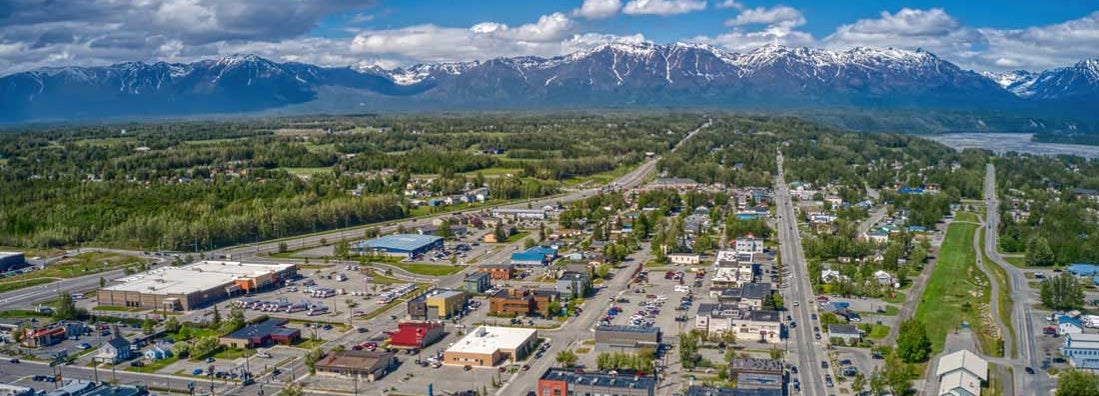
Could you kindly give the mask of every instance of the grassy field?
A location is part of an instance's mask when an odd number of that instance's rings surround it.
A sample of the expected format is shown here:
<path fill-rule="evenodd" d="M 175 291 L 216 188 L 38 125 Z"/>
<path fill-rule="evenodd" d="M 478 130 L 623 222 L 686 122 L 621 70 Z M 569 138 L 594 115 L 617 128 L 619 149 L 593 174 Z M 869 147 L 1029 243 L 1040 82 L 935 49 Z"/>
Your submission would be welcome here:
<path fill-rule="evenodd" d="M 48 278 L 39 278 L 37 279 L 27 279 L 7 281 L 0 283 L 0 293 L 16 290 L 23 288 L 35 286 L 52 282 L 56 279 Z"/>
<path fill-rule="evenodd" d="M 174 355 L 168 358 L 155 361 L 148 363 L 143 367 L 136 367 L 126 366 L 123 370 L 131 372 L 138 372 L 151 373 L 156 372 L 179 360 L 179 356 Z"/>
<path fill-rule="evenodd" d="M 1021 257 L 1004 257 L 1004 260 L 1013 265 L 1020 268 L 1028 268 L 1025 257 L 1019 256 Z"/>
<path fill-rule="evenodd" d="M 977 334 L 983 347 L 989 347 L 990 340 L 982 332 L 982 322 L 979 317 L 978 306 L 983 302 L 988 301 L 989 287 L 988 279 L 976 266 L 976 253 L 972 247 L 974 233 L 978 227 L 976 224 L 955 222 L 949 227 L 939 255 L 939 261 L 929 280 L 926 288 L 915 313 L 915 318 L 925 323 L 933 345 L 933 352 L 938 353 L 943 350 L 947 334 L 960 326 L 963 321 L 968 322 Z"/>
<path fill-rule="evenodd" d="M 394 263 L 393 266 L 398 267 L 414 274 L 433 276 L 440 276 L 449 275 L 461 271 L 464 267 L 445 264 L 427 264 L 405 263 Z"/>
<path fill-rule="evenodd" d="M 517 242 L 530 235 L 530 231 L 522 231 L 508 237 L 505 241 L 505 243 L 512 243 Z"/>
<path fill-rule="evenodd" d="M 991 260 L 982 249 L 981 254 L 985 265 L 993 275 L 998 285 L 1000 292 L 997 297 L 998 307 L 998 312 L 996 313 L 1004 324 L 1008 333 L 1014 340 L 1015 332 L 1011 319 L 1011 310 L 1013 306 L 1013 299 L 1011 296 L 1007 272 L 1004 268 Z M 985 228 L 980 229 L 980 246 L 985 246 Z"/>
<path fill-rule="evenodd" d="M 864 316 L 869 315 L 894 316 L 899 315 L 899 307 L 892 305 L 884 305 L 885 312 L 858 312 L 859 314 Z"/>
<path fill-rule="evenodd" d="M 60 255 L 64 253 L 64 250 L 60 249 L 43 249 L 20 247 L 0 246 L 0 251 L 9 252 L 23 252 L 25 257 L 29 259 L 33 257 L 50 257 Z"/>
<path fill-rule="evenodd" d="M 90 252 L 61 260 L 46 267 L 45 269 L 17 275 L 0 279 L 0 292 L 4 292 L 48 283 L 54 280 L 65 278 L 71 278 L 103 272 L 141 263 L 141 259 L 139 258 L 104 252 Z"/>
<path fill-rule="evenodd" d="M 867 334 L 867 338 L 874 340 L 879 340 L 884 338 L 888 335 L 890 331 L 890 327 L 884 325 L 872 324 L 870 330 Z"/>
<path fill-rule="evenodd" d="M 461 173 L 464 177 L 475 177 L 479 173 L 487 178 L 492 177 L 496 177 L 509 174 L 515 175 L 520 173 L 523 170 L 518 168 L 494 167 L 474 171 Z"/>
<path fill-rule="evenodd" d="M 327 172 L 331 171 L 333 169 L 330 167 L 318 167 L 314 168 L 279 168 L 293 175 L 298 176 L 311 176 L 318 173 Z"/>

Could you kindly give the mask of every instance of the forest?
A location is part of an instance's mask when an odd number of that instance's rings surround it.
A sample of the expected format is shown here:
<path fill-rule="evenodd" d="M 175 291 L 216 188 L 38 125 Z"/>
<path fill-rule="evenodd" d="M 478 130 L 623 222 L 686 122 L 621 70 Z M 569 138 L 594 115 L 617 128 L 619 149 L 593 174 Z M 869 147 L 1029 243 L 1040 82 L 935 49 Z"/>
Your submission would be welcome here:
<path fill-rule="evenodd" d="M 105 246 L 125 248 L 195 251 L 405 217 L 413 209 L 402 193 L 411 182 L 437 195 L 458 193 L 470 186 L 485 186 L 497 201 L 555 195 L 568 183 L 584 183 L 586 177 L 640 164 L 646 152 L 663 153 L 702 121 L 698 114 L 500 114 L 301 117 L 224 121 L 137 123 L 85 126 L 60 126 L 0 134 L 0 225 L 0 246 L 27 247 Z"/>

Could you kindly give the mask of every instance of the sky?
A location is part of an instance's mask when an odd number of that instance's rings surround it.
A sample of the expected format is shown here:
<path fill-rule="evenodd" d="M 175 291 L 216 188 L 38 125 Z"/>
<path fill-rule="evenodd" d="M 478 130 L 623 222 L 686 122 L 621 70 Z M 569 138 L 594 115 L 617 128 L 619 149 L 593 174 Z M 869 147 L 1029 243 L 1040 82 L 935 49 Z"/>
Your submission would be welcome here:
<path fill-rule="evenodd" d="M 698 42 L 739 53 L 772 43 L 843 50 L 858 46 L 927 50 L 962 67 L 979 71 L 1040 70 L 1071 65 L 1082 59 L 1099 57 L 1099 1 L 1085 0 L 1023 1 L 1019 0 L 911 1 L 873 0 L 794 0 L 782 2 L 747 0 L 403 0 L 0 0 L 0 76 L 43 67 L 104 65 L 132 61 L 190 62 L 235 54 L 254 54 L 278 61 L 295 61 L 327 66 L 377 66 L 391 68 L 421 63 L 452 62 L 526 55 L 549 57 L 562 55 L 611 42 Z"/>

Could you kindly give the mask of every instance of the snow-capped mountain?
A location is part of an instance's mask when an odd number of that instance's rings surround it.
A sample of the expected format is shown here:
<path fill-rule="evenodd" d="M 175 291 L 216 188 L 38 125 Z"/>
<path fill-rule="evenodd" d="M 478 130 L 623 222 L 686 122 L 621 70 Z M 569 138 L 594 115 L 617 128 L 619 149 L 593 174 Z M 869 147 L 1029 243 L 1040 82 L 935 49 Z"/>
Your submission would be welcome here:
<path fill-rule="evenodd" d="M 1095 59 L 1037 75 L 1021 71 L 1002 74 L 974 73 L 925 51 L 865 48 L 837 51 L 769 45 L 739 54 L 703 44 L 614 43 L 552 58 L 519 57 L 467 62 L 417 65 L 389 70 L 378 67 L 322 67 L 299 63 L 278 63 L 252 55 L 237 55 L 185 64 L 127 62 L 110 66 L 50 68 L 0 77 L 0 122 L 135 116 L 166 116 L 213 113 L 237 113 L 289 107 L 289 111 L 322 108 L 328 111 L 410 109 L 558 108 L 698 106 L 724 108 L 889 107 L 957 109 L 999 109 L 1030 106 L 1034 103 L 1065 98 L 1098 97 Z"/>

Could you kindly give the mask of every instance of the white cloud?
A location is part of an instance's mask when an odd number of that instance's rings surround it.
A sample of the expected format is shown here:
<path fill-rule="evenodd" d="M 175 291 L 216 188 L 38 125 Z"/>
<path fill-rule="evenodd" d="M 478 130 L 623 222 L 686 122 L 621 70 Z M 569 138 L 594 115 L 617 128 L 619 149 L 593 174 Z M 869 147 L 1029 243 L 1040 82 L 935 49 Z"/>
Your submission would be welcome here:
<path fill-rule="evenodd" d="M 358 24 L 371 21 L 375 18 L 375 15 L 371 14 L 358 13 L 349 19 L 347 23 L 354 24 Z"/>
<path fill-rule="evenodd" d="M 622 7 L 621 0 L 584 0 L 580 8 L 573 10 L 573 16 L 582 17 L 591 20 L 604 19 L 612 17 L 616 15 Z"/>
<path fill-rule="evenodd" d="M 794 47 L 803 46 L 814 46 L 816 42 L 815 38 L 809 33 L 778 26 L 770 26 L 762 30 L 756 31 L 740 31 L 736 30 L 713 37 L 703 36 L 694 37 L 691 41 L 706 43 L 737 52 L 745 52 L 762 46 L 775 44 Z"/>
<path fill-rule="evenodd" d="M 1051 25 L 1030 27 L 1023 29 L 977 29 L 987 44 L 987 48 L 979 54 L 980 64 L 991 64 L 1003 69 L 1025 68 L 1031 70 L 1038 70 L 1075 64 L 1081 59 L 1099 57 L 1099 10 L 1081 18 Z"/>
<path fill-rule="evenodd" d="M 972 57 L 978 53 L 975 49 L 985 41 L 983 35 L 977 31 L 966 27 L 943 10 L 936 8 L 924 10 L 903 8 L 895 13 L 883 12 L 875 19 L 862 19 L 850 24 L 839 26 L 834 33 L 824 39 L 823 44 L 830 48 L 844 49 L 858 46 L 875 47 L 887 47 L 907 49 L 925 49 L 947 59 L 963 65 L 972 66 Z"/>
<path fill-rule="evenodd" d="M 680 14 L 704 10 L 707 4 L 705 0 L 632 0 L 623 7 L 622 12 L 629 15 L 657 15 L 664 16 Z"/>
<path fill-rule="evenodd" d="M 714 5 L 718 8 L 731 8 L 739 10 L 745 9 L 744 5 L 735 0 L 723 0 L 723 1 Z"/>
<path fill-rule="evenodd" d="M 742 26 L 755 24 L 770 25 L 780 25 L 790 27 L 800 26 L 805 24 L 806 20 L 801 12 L 796 9 L 786 6 L 779 5 L 772 8 L 759 7 L 745 10 L 734 18 L 726 21 L 726 26 Z"/>

